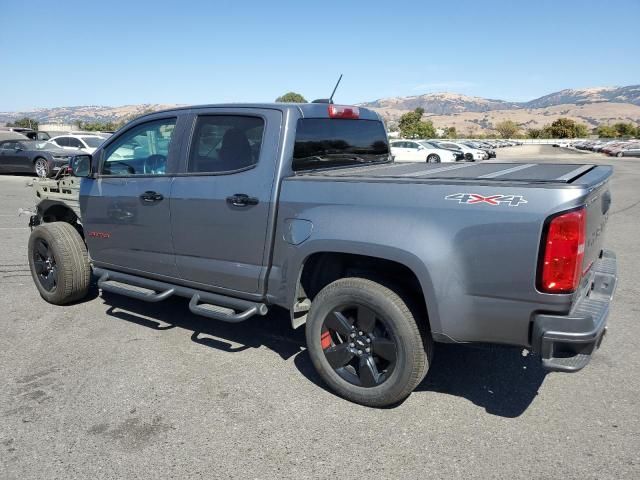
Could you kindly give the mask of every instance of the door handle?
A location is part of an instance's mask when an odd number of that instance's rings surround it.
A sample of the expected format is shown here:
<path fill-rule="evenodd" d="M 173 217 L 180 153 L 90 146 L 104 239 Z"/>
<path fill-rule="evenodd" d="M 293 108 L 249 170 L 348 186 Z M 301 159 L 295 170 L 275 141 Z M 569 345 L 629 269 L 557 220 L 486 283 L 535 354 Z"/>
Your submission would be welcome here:
<path fill-rule="evenodd" d="M 163 200 L 163 195 L 158 193 L 154 191 L 147 191 L 140 195 L 140 197 L 144 202 L 149 203 L 154 203 Z"/>
<path fill-rule="evenodd" d="M 259 199 L 255 197 L 251 197 L 245 194 L 235 194 L 226 198 L 226 202 L 234 206 L 240 207 L 244 207 L 252 205 L 256 205 L 259 203 Z"/>

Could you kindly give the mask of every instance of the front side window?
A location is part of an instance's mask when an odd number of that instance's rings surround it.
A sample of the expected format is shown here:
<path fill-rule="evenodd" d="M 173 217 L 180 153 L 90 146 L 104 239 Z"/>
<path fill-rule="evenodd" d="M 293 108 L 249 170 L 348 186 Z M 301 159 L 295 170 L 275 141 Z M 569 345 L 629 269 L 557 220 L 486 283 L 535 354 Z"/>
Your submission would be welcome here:
<path fill-rule="evenodd" d="M 189 155 L 188 173 L 220 173 L 238 170 L 255 165 L 259 160 L 264 128 L 264 120 L 259 117 L 227 115 L 212 115 L 208 116 L 198 116 Z"/>
<path fill-rule="evenodd" d="M 77 138 L 69 137 L 68 139 L 69 145 L 70 147 L 77 148 L 84 148 L 84 144 L 78 139 Z"/>
<path fill-rule="evenodd" d="M 103 141 L 103 139 L 96 137 L 82 137 L 82 139 L 87 146 L 91 148 L 96 148 L 100 146 L 100 145 Z"/>
<path fill-rule="evenodd" d="M 101 171 L 103 175 L 129 176 L 134 175 L 162 175 L 166 173 L 167 160 L 170 144 L 176 123 L 176 118 L 152 121 L 138 125 L 125 132 L 105 149 L 104 160 Z"/>

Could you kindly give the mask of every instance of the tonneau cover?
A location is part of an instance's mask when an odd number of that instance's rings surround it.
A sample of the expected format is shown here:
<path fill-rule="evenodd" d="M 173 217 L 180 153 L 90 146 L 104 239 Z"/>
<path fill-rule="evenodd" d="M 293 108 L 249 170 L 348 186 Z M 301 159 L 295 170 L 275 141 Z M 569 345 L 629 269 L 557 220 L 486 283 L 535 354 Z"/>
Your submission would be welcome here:
<path fill-rule="evenodd" d="M 475 163 L 431 164 L 423 163 L 393 163 L 306 172 L 300 176 L 312 176 L 362 178 L 386 178 L 435 180 L 439 179 L 454 180 L 483 180 L 517 182 L 556 183 L 569 183 L 593 169 L 596 165 L 566 164 L 504 163 Z"/>

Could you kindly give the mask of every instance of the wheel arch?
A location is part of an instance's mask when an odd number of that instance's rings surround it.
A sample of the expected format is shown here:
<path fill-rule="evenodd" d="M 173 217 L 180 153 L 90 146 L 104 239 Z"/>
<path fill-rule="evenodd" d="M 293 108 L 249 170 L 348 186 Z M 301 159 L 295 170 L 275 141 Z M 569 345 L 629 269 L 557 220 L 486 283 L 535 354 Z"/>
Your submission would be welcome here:
<path fill-rule="evenodd" d="M 424 264 L 407 252 L 396 250 L 392 248 L 376 249 L 369 248 L 370 251 L 374 251 L 372 255 L 362 255 L 363 248 L 346 248 L 339 249 L 324 249 L 307 252 L 297 264 L 294 288 L 290 289 L 287 301 L 293 327 L 297 328 L 306 322 L 306 315 L 313 299 L 323 287 L 340 278 L 352 276 L 385 280 L 388 286 L 400 286 L 403 293 L 409 296 L 423 314 L 423 319 L 427 327 L 439 331 L 439 323 L 432 282 Z"/>
<path fill-rule="evenodd" d="M 34 226 L 43 223 L 48 223 L 60 221 L 67 223 L 74 226 L 84 241 L 84 234 L 81 222 L 79 217 L 73 209 L 63 202 L 54 200 L 42 200 L 37 207 L 37 222 L 32 222 Z"/>

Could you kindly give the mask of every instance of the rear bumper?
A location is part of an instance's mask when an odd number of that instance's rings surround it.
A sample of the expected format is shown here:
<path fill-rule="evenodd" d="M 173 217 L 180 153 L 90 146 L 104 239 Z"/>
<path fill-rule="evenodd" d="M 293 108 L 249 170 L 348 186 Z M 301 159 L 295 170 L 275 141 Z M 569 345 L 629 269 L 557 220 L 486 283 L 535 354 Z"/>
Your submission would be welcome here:
<path fill-rule="evenodd" d="M 617 282 L 617 269 L 615 253 L 608 251 L 603 251 L 600 258 L 593 264 L 588 294 L 582 297 L 567 315 L 536 314 L 533 321 L 532 344 L 533 351 L 541 355 L 543 368 L 550 371 L 575 372 L 585 367 L 589 362 L 593 353 L 599 347 L 606 332 L 609 308 Z"/>

